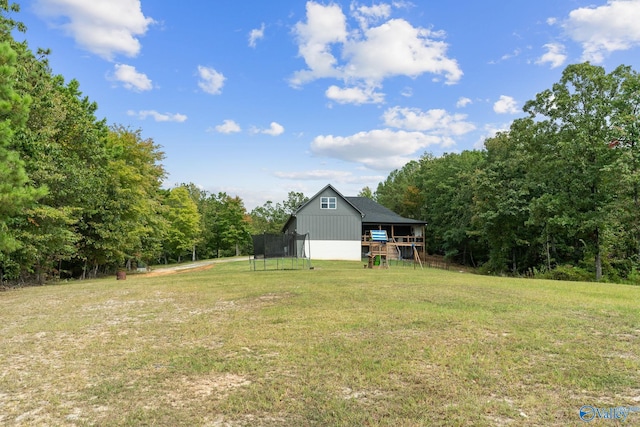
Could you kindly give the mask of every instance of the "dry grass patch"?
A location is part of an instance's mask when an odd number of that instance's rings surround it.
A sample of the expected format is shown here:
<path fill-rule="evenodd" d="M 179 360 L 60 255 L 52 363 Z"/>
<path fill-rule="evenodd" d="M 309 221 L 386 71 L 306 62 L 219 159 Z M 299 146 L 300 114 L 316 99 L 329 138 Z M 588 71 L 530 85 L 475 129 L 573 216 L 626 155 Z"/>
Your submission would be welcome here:
<path fill-rule="evenodd" d="M 254 272 L 241 262 L 188 273 L 161 276 L 133 275 L 122 281 L 110 279 L 18 290 L 0 294 L 0 355 L 0 424 L 15 425 L 127 426 L 150 425 L 262 426 L 281 425 L 579 425 L 578 410 L 584 404 L 607 406 L 640 405 L 640 335 L 637 305 L 640 288 L 617 285 L 568 283 L 493 278 L 428 269 L 363 270 L 360 263 L 317 263 L 315 270 Z"/>

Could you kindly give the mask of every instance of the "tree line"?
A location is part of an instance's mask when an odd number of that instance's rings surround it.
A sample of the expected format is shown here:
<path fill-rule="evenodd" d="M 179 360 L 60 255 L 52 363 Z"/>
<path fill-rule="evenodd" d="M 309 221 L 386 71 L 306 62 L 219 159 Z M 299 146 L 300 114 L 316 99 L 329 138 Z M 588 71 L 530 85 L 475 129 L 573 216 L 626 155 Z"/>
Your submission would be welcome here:
<path fill-rule="evenodd" d="M 437 158 L 428 154 L 391 173 L 377 188 L 375 196 L 379 202 L 405 216 L 425 220 L 428 224 L 427 235 L 429 251 L 443 255 L 453 260 L 478 267 L 485 272 L 495 274 L 533 275 L 566 279 L 626 281 L 640 283 L 640 146 L 640 75 L 628 66 L 620 66 L 608 74 L 602 67 L 585 63 L 568 66 L 557 83 L 538 94 L 523 107 L 525 117 L 515 120 L 508 130 L 486 140 L 484 150 L 448 154 Z"/>
<path fill-rule="evenodd" d="M 625 65 L 610 72 L 587 63 L 568 66 L 557 83 L 524 105 L 525 117 L 515 120 L 508 130 L 486 140 L 484 149 L 434 156 L 428 153 L 393 172 L 373 191 L 365 187 L 359 195 L 370 197 L 403 216 L 427 221 L 427 250 L 491 274 L 536 275 L 546 277 L 640 282 L 640 123 L 640 75 Z M 26 43 L 14 40 L 12 33 L 27 30 L 11 17 L 20 7 L 0 0 L 0 281 L 42 282 L 51 278 L 86 278 L 136 266 L 251 253 L 251 234 L 280 231 L 291 213 L 308 199 L 301 193 L 291 192 L 282 204 L 269 201 L 247 213 L 241 198 L 210 193 L 189 182 L 170 189 L 161 188 L 165 175 L 161 148 L 138 130 L 96 118 L 97 104 L 81 94 L 79 82 L 54 75 L 47 62 L 48 51 L 40 49 L 34 54 Z"/>
<path fill-rule="evenodd" d="M 164 155 L 153 139 L 143 138 L 141 130 L 118 125 L 108 125 L 106 119 L 96 118 L 97 104 L 82 94 L 78 80 L 65 81 L 63 77 L 52 72 L 47 59 L 49 52 L 42 49 L 32 52 L 26 41 L 18 43 L 12 34 L 26 31 L 24 25 L 10 17 L 19 11 L 19 5 L 0 0 L 0 284 L 9 282 L 40 283 L 53 278 L 87 278 L 141 265 L 250 253 L 251 233 L 276 230 L 285 213 L 283 205 L 269 203 L 250 214 L 246 212 L 242 200 L 224 193 L 210 194 L 191 183 L 164 190 L 162 183 L 166 175 L 162 162 Z"/>
<path fill-rule="evenodd" d="M 132 259 L 149 261 L 164 244 L 169 223 L 166 199 L 159 190 L 165 172 L 160 162 L 164 156 L 152 140 L 142 138 L 141 133 L 121 126 L 110 126 L 95 117 L 97 105 L 81 94 L 78 81 L 65 82 L 61 76 L 52 73 L 47 60 L 48 52 L 40 49 L 34 54 L 25 42 L 17 42 L 11 34 L 15 31 L 25 31 L 24 25 L 8 17 L 19 10 L 18 5 L 2 2 L 0 6 L 3 13 L 0 24 L 0 278 L 5 281 L 43 281 L 51 277 L 69 276 L 86 277 L 123 265 Z"/>

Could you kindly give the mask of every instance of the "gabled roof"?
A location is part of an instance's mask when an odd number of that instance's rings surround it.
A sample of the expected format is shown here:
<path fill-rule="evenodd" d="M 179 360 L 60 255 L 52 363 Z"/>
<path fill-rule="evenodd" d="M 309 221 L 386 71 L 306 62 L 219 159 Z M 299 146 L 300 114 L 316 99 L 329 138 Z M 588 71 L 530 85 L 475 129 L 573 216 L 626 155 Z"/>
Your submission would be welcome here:
<path fill-rule="evenodd" d="M 324 192 L 325 190 L 330 189 L 343 199 L 347 203 L 353 207 L 363 218 L 365 214 L 362 212 L 355 206 L 334 187 L 330 184 L 328 184 L 313 196 L 309 198 L 306 202 L 297 207 L 296 209 L 289 217 L 282 229 L 284 231 L 288 229 L 289 225 L 296 217 L 301 210 L 306 206 L 316 200 L 318 196 Z"/>
<path fill-rule="evenodd" d="M 427 222 L 402 217 L 391 210 L 366 197 L 345 197 L 334 187 L 330 183 L 318 192 L 305 203 L 299 206 L 293 214 L 292 214 L 283 228 L 284 231 L 296 215 L 308 204 L 317 198 L 317 196 L 329 188 L 342 198 L 358 212 L 361 214 L 363 223 L 370 224 L 383 224 L 388 225 L 392 224 L 415 225 L 425 225 Z"/>
<path fill-rule="evenodd" d="M 337 189 L 330 184 L 328 184 L 322 189 L 304 203 L 297 207 L 296 211 L 291 215 L 294 216 L 307 205 L 316 199 L 318 195 L 322 193 L 326 190 L 330 188 L 332 190 L 343 199 L 348 203 L 355 209 L 364 217 L 364 213 L 350 201 L 348 197 L 343 196 Z"/>
<path fill-rule="evenodd" d="M 426 223 L 424 221 L 416 220 L 402 217 L 391 210 L 366 197 L 346 197 L 345 199 L 360 211 L 363 213 L 363 223 L 390 224 L 423 225 Z"/>

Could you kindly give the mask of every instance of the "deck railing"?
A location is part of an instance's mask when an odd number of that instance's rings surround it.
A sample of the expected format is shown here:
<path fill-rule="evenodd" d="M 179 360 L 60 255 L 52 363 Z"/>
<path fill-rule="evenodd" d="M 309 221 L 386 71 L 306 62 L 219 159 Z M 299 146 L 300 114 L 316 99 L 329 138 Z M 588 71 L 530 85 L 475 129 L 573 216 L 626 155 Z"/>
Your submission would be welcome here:
<path fill-rule="evenodd" d="M 390 236 L 388 242 L 393 243 L 400 246 L 411 246 L 412 244 L 418 246 L 424 246 L 424 238 L 421 236 Z M 370 244 L 371 242 L 375 242 L 370 235 L 366 234 L 362 236 L 362 244 Z"/>

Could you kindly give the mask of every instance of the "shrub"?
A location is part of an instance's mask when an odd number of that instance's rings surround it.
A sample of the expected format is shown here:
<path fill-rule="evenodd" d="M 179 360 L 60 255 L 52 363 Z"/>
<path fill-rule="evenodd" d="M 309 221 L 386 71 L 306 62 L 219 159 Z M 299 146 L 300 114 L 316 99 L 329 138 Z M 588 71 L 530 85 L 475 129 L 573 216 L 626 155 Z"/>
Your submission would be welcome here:
<path fill-rule="evenodd" d="M 551 280 L 574 281 L 593 281 L 595 277 L 593 273 L 583 268 L 570 265 L 559 265 L 553 269 L 545 272 L 539 275 L 538 278 L 550 279 Z"/>
<path fill-rule="evenodd" d="M 640 272 L 635 266 L 629 273 L 627 277 L 623 282 L 629 284 L 636 285 L 640 285 Z"/>

